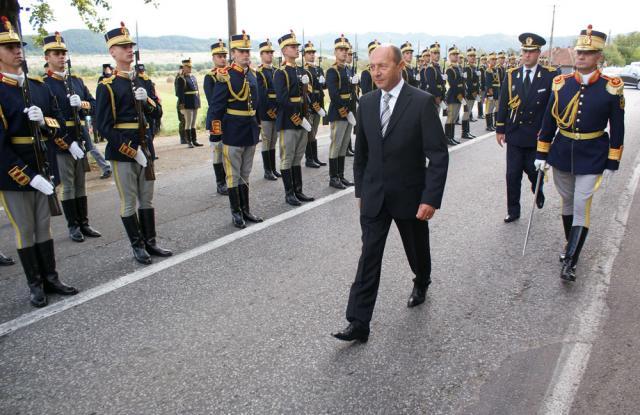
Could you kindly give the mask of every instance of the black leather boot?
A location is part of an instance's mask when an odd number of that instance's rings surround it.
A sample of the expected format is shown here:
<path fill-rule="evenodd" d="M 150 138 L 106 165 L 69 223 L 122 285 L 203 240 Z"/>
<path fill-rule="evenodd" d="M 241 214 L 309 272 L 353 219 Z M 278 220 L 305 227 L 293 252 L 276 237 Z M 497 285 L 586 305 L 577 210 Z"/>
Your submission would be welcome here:
<path fill-rule="evenodd" d="M 238 186 L 240 197 L 241 207 L 243 218 L 247 221 L 257 223 L 263 222 L 264 220 L 263 218 L 252 214 L 250 210 L 249 195 L 249 186 L 246 184 L 241 184 Z"/>
<path fill-rule="evenodd" d="M 62 295 L 76 295 L 79 291 L 74 287 L 67 285 L 60 280 L 56 268 L 54 245 L 53 240 L 50 240 L 40 243 L 35 244 L 38 260 L 38 266 L 39 266 L 45 292 L 56 293 Z"/>
<path fill-rule="evenodd" d="M 266 151 L 262 151 L 261 153 L 263 161 L 264 173 L 264 179 L 272 181 L 276 181 L 277 177 L 273 174 L 273 167 L 271 164 L 270 156 L 270 152 L 268 150 Z"/>
<path fill-rule="evenodd" d="M 495 131 L 495 129 L 493 126 L 493 114 L 491 113 L 487 113 L 486 116 L 485 120 L 486 122 L 486 131 L 493 132 L 491 131 Z"/>
<path fill-rule="evenodd" d="M 139 209 L 138 213 L 140 221 L 140 227 L 143 238 L 146 251 L 151 255 L 155 256 L 166 257 L 172 256 L 172 251 L 162 248 L 157 245 L 155 219 L 155 209 L 151 208 L 152 209 Z"/>
<path fill-rule="evenodd" d="M 216 180 L 217 193 L 224 195 L 228 195 L 226 181 L 226 177 L 223 164 L 221 163 L 214 163 L 213 167 Z"/>
<path fill-rule="evenodd" d="M 43 307 L 47 305 L 47 298 L 45 293 L 41 276 L 38 264 L 39 263 L 35 246 L 24 248 L 17 250 L 18 256 L 26 276 L 30 293 L 30 301 L 33 306 L 38 307 Z"/>
<path fill-rule="evenodd" d="M 462 121 L 462 138 L 471 139 L 476 138 L 476 136 L 470 133 L 470 124 L 469 120 L 465 121 Z"/>
<path fill-rule="evenodd" d="M 573 226 L 570 231 L 569 238 L 562 267 L 560 278 L 567 281 L 575 281 L 576 277 L 575 271 L 578 260 L 588 232 L 588 228 L 580 226 Z"/>
<path fill-rule="evenodd" d="M 228 189 L 228 196 L 229 198 L 233 225 L 238 228 L 242 229 L 246 227 L 241 208 L 241 202 L 240 195 L 238 187 L 232 187 Z"/>
<path fill-rule="evenodd" d="M 1 252 L 0 253 L 0 266 L 10 266 L 15 264 L 15 262 L 12 258 L 5 255 Z"/>
<path fill-rule="evenodd" d="M 324 162 L 323 162 L 318 159 L 318 144 L 317 140 L 316 140 L 312 142 L 312 149 L 314 161 L 319 165 L 321 166 L 325 166 L 328 164 Z"/>
<path fill-rule="evenodd" d="M 454 126 L 453 124 L 446 124 L 446 122 L 444 126 L 445 128 L 445 137 L 446 135 L 448 145 L 453 146 L 460 144 L 457 141 L 453 140 L 453 135 L 452 131 Z"/>
<path fill-rule="evenodd" d="M 192 133 L 192 129 L 185 129 L 185 138 L 189 148 L 194 148 L 193 141 Z"/>
<path fill-rule="evenodd" d="M 566 242 L 568 243 L 569 239 L 570 232 L 572 227 L 573 219 L 573 215 L 562 215 L 563 228 Z M 567 245 L 565 243 L 565 248 L 563 252 L 562 251 L 559 257 L 561 262 L 563 261 L 565 257 L 565 253 L 567 249 Z"/>
<path fill-rule="evenodd" d="M 101 233 L 94 229 L 89 225 L 88 214 L 88 201 L 86 195 L 75 199 L 77 203 L 76 203 L 78 214 L 80 230 L 83 235 L 89 237 L 102 237 Z"/>
<path fill-rule="evenodd" d="M 334 188 L 341 189 L 346 189 L 346 186 L 342 182 L 339 176 L 338 162 L 339 158 L 329 158 L 329 169 L 330 179 L 329 186 Z"/>
<path fill-rule="evenodd" d="M 313 143 L 309 140 L 306 145 L 305 152 L 305 165 L 306 167 L 315 168 L 320 168 L 320 164 L 317 163 L 314 158 L 313 149 Z"/>
<path fill-rule="evenodd" d="M 197 147 L 201 147 L 204 145 L 197 141 L 197 131 L 194 127 L 191 131 L 192 144 Z"/>
<path fill-rule="evenodd" d="M 340 157 L 336 160 L 338 160 L 338 175 L 342 184 L 345 186 L 354 186 L 354 183 L 349 181 L 344 177 L 345 163 L 346 158 L 344 157 Z"/>
<path fill-rule="evenodd" d="M 276 166 L 276 150 L 274 149 L 270 150 L 269 151 L 270 161 L 272 169 L 273 174 L 278 178 L 282 177 L 281 176 L 280 172 L 277 171 Z"/>
<path fill-rule="evenodd" d="M 293 183 L 294 193 L 297 199 L 302 202 L 308 202 L 316 200 L 312 197 L 311 197 L 304 194 L 302 188 L 303 187 L 302 178 L 301 166 L 292 166 L 292 170 L 291 168 Z"/>
<path fill-rule="evenodd" d="M 346 155 L 348 157 L 354 157 L 354 153 L 355 155 L 352 145 L 352 141 L 350 137 Z"/>
<path fill-rule="evenodd" d="M 484 109 L 483 106 L 482 102 L 479 102 L 478 105 L 478 118 L 481 119 L 485 118 L 483 114 Z"/>
<path fill-rule="evenodd" d="M 70 199 L 68 200 L 63 200 L 61 203 L 65 217 L 67 221 L 69 232 L 69 236 L 72 241 L 77 242 L 84 242 L 84 237 L 80 229 L 80 226 L 76 200 L 74 199 Z"/>
<path fill-rule="evenodd" d="M 293 181 L 292 170 L 290 169 L 281 170 L 282 178 L 283 183 L 285 191 L 285 200 L 287 204 L 294 206 L 300 206 L 301 204 L 300 200 L 296 196 L 294 189 L 294 185 Z"/>
<path fill-rule="evenodd" d="M 143 237 L 141 233 L 137 215 L 134 213 L 133 215 L 126 217 L 122 217 L 121 219 L 125 228 L 127 235 L 131 243 L 134 258 L 138 262 L 147 265 L 152 263 L 151 258 L 148 252 L 146 251 Z"/>

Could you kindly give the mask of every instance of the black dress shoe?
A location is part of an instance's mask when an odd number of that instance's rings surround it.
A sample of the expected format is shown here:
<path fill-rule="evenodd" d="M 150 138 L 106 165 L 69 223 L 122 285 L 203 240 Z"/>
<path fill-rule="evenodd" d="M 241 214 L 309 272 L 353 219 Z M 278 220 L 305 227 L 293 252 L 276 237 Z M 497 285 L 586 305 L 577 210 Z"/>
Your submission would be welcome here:
<path fill-rule="evenodd" d="M 411 308 L 424 303 L 427 289 L 428 285 L 425 287 L 420 287 L 415 284 L 413 290 L 408 300 L 407 307 Z"/>
<path fill-rule="evenodd" d="M 109 169 L 108 171 L 105 171 L 100 177 L 100 179 L 109 179 L 107 178 L 111 177 L 112 173 Z"/>
<path fill-rule="evenodd" d="M 72 241 L 77 242 L 84 242 L 85 238 L 81 231 L 80 226 L 76 225 L 69 227 L 69 236 Z"/>
<path fill-rule="evenodd" d="M 321 166 L 315 160 L 311 159 L 306 159 L 305 164 L 306 167 L 313 168 L 320 168 Z"/>
<path fill-rule="evenodd" d="M 509 214 L 504 218 L 504 222 L 506 223 L 510 223 L 515 221 L 519 219 L 520 217 L 520 215 L 513 215 Z"/>
<path fill-rule="evenodd" d="M 0 266 L 7 266 L 14 265 L 15 263 L 15 261 L 10 257 L 5 256 L 4 254 L 0 252 Z"/>
<path fill-rule="evenodd" d="M 44 291 L 47 293 L 55 293 L 61 295 L 69 296 L 78 294 L 79 291 L 74 287 L 66 285 L 66 284 L 59 280 L 57 273 L 53 273 L 45 276 L 43 283 Z"/>
<path fill-rule="evenodd" d="M 456 144 L 460 144 L 459 143 L 450 138 L 448 140 L 448 145 L 453 146 L 458 145 Z"/>
<path fill-rule="evenodd" d="M 543 192 L 541 191 L 540 190 L 536 198 L 536 206 L 540 209 L 542 209 L 544 205 L 545 201 L 545 197 Z"/>
<path fill-rule="evenodd" d="M 332 336 L 339 340 L 346 341 L 352 341 L 356 340 L 365 343 L 367 343 L 370 332 L 369 328 L 364 327 L 360 324 L 350 323 L 344 330 L 336 333 L 332 333 Z"/>

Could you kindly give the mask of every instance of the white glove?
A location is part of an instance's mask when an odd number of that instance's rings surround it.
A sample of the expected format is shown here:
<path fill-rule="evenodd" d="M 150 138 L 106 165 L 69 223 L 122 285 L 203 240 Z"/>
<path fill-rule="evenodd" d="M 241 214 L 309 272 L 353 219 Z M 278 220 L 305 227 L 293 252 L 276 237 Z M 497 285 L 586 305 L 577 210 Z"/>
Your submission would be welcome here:
<path fill-rule="evenodd" d="M 479 76 L 481 76 L 481 71 L 477 70 L 479 71 L 476 71 L 476 75 Z"/>
<path fill-rule="evenodd" d="M 355 85 L 360 83 L 359 82 L 360 78 L 358 74 L 356 74 L 351 77 L 351 83 Z"/>
<path fill-rule="evenodd" d="M 29 181 L 30 186 L 41 192 L 47 196 L 53 194 L 54 190 L 53 184 L 48 181 L 41 175 L 37 175 Z"/>
<path fill-rule="evenodd" d="M 80 108 L 82 104 L 82 102 L 80 98 L 77 94 L 73 94 L 68 97 L 71 106 L 74 107 Z"/>
<path fill-rule="evenodd" d="M 37 122 L 41 127 L 45 124 L 43 115 L 42 110 L 38 107 L 34 105 L 32 106 L 24 109 L 24 113 L 26 113 L 27 114 L 30 121 Z"/>
<path fill-rule="evenodd" d="M 82 159 L 85 155 L 85 154 L 76 141 L 73 141 L 69 148 L 69 151 L 74 159 L 77 160 Z"/>
<path fill-rule="evenodd" d="M 309 84 L 309 78 L 307 74 L 303 74 L 305 75 L 302 75 L 300 79 L 301 79 L 301 82 L 305 85 Z"/>
<path fill-rule="evenodd" d="M 442 79 L 446 81 L 448 80 L 448 78 L 447 74 L 442 74 Z"/>
<path fill-rule="evenodd" d="M 135 99 L 139 101 L 147 101 L 148 97 L 148 94 L 145 88 L 141 87 L 138 87 L 135 91 L 134 96 L 135 94 Z"/>
<path fill-rule="evenodd" d="M 467 78 L 467 74 L 465 71 L 462 75 L 465 80 Z"/>
<path fill-rule="evenodd" d="M 325 77 L 321 75 L 318 79 L 319 83 L 324 84 L 325 82 Z"/>
<path fill-rule="evenodd" d="M 347 122 L 353 126 L 357 125 L 356 124 L 356 120 L 354 115 L 353 112 L 350 111 L 347 116 Z"/>
<path fill-rule="evenodd" d="M 320 108 L 318 112 L 317 110 L 317 114 L 321 116 L 319 117 L 325 117 L 326 115 L 326 111 L 322 108 Z"/>
<path fill-rule="evenodd" d="M 537 159 L 534 161 L 534 165 L 536 169 L 537 170 L 541 170 L 547 168 L 547 165 L 546 160 L 543 160 Z"/>
<path fill-rule="evenodd" d="M 302 117 L 301 127 L 308 132 L 311 132 L 312 128 L 311 124 L 309 122 L 306 118 Z"/>
<path fill-rule="evenodd" d="M 143 167 L 143 168 L 147 166 L 147 160 L 143 152 L 139 150 L 138 150 L 134 158 L 135 161 Z"/>
<path fill-rule="evenodd" d="M 477 95 L 475 98 L 476 102 L 481 102 L 481 98 L 482 99 L 480 95 Z"/>
<path fill-rule="evenodd" d="M 440 107 L 443 111 L 444 110 L 448 108 L 445 102 L 443 101 L 441 101 L 440 103 Z"/>
<path fill-rule="evenodd" d="M 420 81 L 420 75 L 418 74 L 417 73 L 415 77 L 416 81 Z"/>
<path fill-rule="evenodd" d="M 464 106 L 468 105 L 467 104 L 466 98 L 465 100 L 464 97 L 461 101 L 461 105 Z"/>

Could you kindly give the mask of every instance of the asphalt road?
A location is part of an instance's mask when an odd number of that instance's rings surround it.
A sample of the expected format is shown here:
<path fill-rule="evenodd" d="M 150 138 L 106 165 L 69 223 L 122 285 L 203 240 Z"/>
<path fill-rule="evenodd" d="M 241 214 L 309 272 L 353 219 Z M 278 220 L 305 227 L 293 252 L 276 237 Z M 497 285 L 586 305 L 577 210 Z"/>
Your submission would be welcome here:
<path fill-rule="evenodd" d="M 412 286 L 411 275 L 397 231 L 392 229 L 384 258 L 383 275 L 369 342 L 365 345 L 337 342 L 329 333 L 343 327 L 348 290 L 354 276 L 360 248 L 358 216 L 352 191 L 338 192 L 328 187 L 327 169 L 303 169 L 306 193 L 323 199 L 300 211 L 284 204 L 282 183 L 263 181 L 258 154 L 252 176 L 252 211 L 271 220 L 240 232 L 231 226 L 227 198 L 216 195 L 209 161 L 190 161 L 185 169 L 162 171 L 162 152 L 155 197 L 160 241 L 177 252 L 175 257 L 146 269 L 133 261 L 118 215 L 118 198 L 113 186 L 101 186 L 90 194 L 91 221 L 105 236 L 80 244 L 69 241 L 62 218 L 53 223 L 60 276 L 92 296 L 68 308 L 61 298 L 51 297 L 53 315 L 30 308 L 25 281 L 19 266 L 0 269 L 0 414 L 396 413 L 463 414 L 514 414 L 563 413 L 573 407 L 575 413 L 628 413 L 637 407 L 638 376 L 637 354 L 639 339 L 636 306 L 637 232 L 640 222 L 633 179 L 640 147 L 637 141 L 639 92 L 627 89 L 626 144 L 621 170 L 599 191 L 593 204 L 592 225 L 574 284 L 560 283 L 557 256 L 564 244 L 559 214 L 560 202 L 551 180 L 546 184 L 547 204 L 537 212 L 526 258 L 521 253 L 527 218 L 507 225 L 502 222 L 506 209 L 504 153 L 492 135 L 453 150 L 443 206 L 430 223 L 434 272 L 426 303 L 412 310 L 405 307 Z M 4 215 L 0 215 L 0 250 L 15 256 L 13 233 Z M 583 357 L 581 371 L 564 364 L 566 355 Z M 523 213 L 528 212 L 533 197 L 523 181 Z M 476 136 L 484 134 L 484 120 L 471 125 Z M 321 139 L 321 159 L 327 158 L 327 137 Z M 188 159 L 191 150 L 178 149 Z"/>

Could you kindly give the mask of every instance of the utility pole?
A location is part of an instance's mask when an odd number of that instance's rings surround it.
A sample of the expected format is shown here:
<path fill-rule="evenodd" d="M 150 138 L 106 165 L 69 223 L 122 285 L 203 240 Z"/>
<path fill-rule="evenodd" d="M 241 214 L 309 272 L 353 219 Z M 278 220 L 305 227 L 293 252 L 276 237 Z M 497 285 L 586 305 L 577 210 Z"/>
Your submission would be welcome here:
<path fill-rule="evenodd" d="M 553 66 L 553 38 L 554 34 L 555 14 L 555 10 L 556 6 L 554 3 L 553 8 L 552 17 L 551 32 L 549 46 L 549 65 Z"/>
<path fill-rule="evenodd" d="M 237 34 L 237 30 L 236 7 L 236 0 L 227 0 L 228 6 L 228 37 L 230 40 L 232 35 Z"/>

